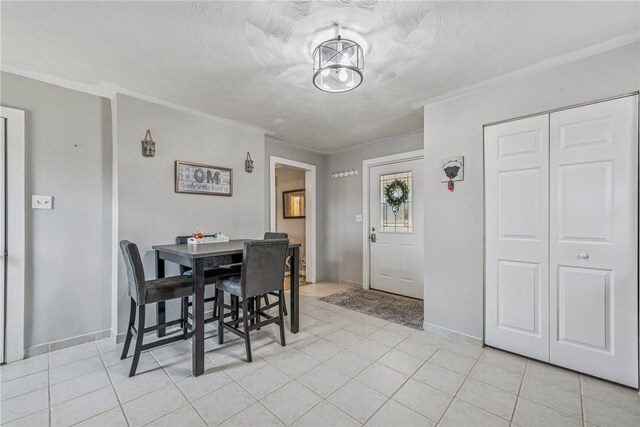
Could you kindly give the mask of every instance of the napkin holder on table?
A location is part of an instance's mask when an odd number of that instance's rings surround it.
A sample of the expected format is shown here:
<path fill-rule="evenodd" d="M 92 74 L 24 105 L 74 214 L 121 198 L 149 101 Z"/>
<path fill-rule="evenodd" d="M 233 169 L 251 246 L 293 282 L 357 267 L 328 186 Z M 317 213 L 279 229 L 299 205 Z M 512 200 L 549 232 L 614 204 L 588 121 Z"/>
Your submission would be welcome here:
<path fill-rule="evenodd" d="M 216 233 L 212 236 L 209 236 L 198 239 L 191 237 L 188 239 L 187 243 L 192 245 L 205 244 L 214 243 L 229 242 L 230 238 L 222 233 Z"/>

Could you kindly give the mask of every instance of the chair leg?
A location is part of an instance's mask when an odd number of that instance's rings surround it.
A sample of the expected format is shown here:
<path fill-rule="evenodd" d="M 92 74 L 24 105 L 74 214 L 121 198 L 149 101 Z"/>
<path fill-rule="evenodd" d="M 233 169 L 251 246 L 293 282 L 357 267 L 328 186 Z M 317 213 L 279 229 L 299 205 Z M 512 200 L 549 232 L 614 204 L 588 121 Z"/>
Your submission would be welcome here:
<path fill-rule="evenodd" d="M 213 312 L 213 316 L 215 319 L 218 315 L 218 293 L 219 295 L 218 289 L 214 287 L 214 299 Z"/>
<path fill-rule="evenodd" d="M 255 323 L 255 319 L 252 317 L 255 313 L 255 305 L 256 299 L 252 297 L 248 299 L 248 307 L 249 313 L 251 317 L 249 321 L 249 325 L 253 325 Z"/>
<path fill-rule="evenodd" d="M 264 294 L 264 297 L 265 305 L 269 305 L 269 299 L 268 294 Z"/>
<path fill-rule="evenodd" d="M 182 324 L 184 337 L 183 337 L 186 341 L 187 337 L 188 331 L 188 302 L 189 300 L 187 296 L 186 298 L 182 298 L 181 302 L 182 320 Z"/>
<path fill-rule="evenodd" d="M 284 293 L 281 289 L 279 292 L 279 319 L 278 323 L 280 328 L 280 335 L 281 345 L 284 346 L 286 345 L 285 339 L 284 318 L 284 310 L 285 306 Z"/>
<path fill-rule="evenodd" d="M 129 377 L 134 377 L 140 357 L 144 334 L 145 324 L 145 306 L 141 304 L 138 308 L 138 323 L 136 340 L 133 358 L 131 367 Z"/>
<path fill-rule="evenodd" d="M 234 295 L 230 295 L 230 301 L 232 309 L 232 320 L 237 320 L 239 315 L 239 304 L 238 297 Z"/>
<path fill-rule="evenodd" d="M 260 318 L 260 312 L 261 306 L 260 301 L 260 297 L 257 297 L 256 300 L 256 310 L 255 312 L 256 316 L 255 321 L 257 325 L 257 330 L 260 330 L 261 319 Z M 265 294 L 265 299 L 267 299 L 266 296 Z"/>
<path fill-rule="evenodd" d="M 131 341 L 132 337 L 132 327 L 134 326 L 136 313 L 136 305 L 135 301 L 131 298 L 130 312 L 130 316 L 125 340 L 121 356 L 121 360 L 125 359 L 127 356 Z"/>
<path fill-rule="evenodd" d="M 243 307 L 243 320 L 244 336 L 246 352 L 247 362 L 252 362 L 251 350 L 250 343 L 250 338 L 248 320 L 248 303 L 247 298 L 243 298 L 242 303 Z"/>
<path fill-rule="evenodd" d="M 279 291 L 280 297 L 282 301 L 283 309 L 284 316 L 288 316 L 287 306 L 286 303 L 286 299 L 284 298 L 285 294 L 284 291 Z"/>
<path fill-rule="evenodd" d="M 224 291 L 220 290 L 217 297 L 218 313 L 218 344 L 223 344 L 223 328 L 222 324 L 224 320 Z"/>

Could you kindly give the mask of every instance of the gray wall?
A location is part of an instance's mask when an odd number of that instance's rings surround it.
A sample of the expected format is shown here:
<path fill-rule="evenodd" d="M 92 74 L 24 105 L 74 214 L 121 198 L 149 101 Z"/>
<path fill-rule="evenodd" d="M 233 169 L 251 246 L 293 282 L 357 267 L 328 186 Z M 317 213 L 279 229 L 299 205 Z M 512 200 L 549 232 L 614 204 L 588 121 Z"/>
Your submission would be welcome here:
<path fill-rule="evenodd" d="M 110 325 L 111 139 L 111 114 L 109 100 L 3 72 L 0 74 L 2 93 L 0 103 L 4 106 L 26 110 L 26 190 L 27 194 L 26 235 L 25 348 L 79 335 L 108 329 Z M 31 210 L 31 198 L 33 194 L 54 196 L 53 210 Z"/>
<path fill-rule="evenodd" d="M 423 133 L 416 133 L 386 140 L 333 154 L 327 156 L 327 167 L 324 176 L 326 185 L 325 212 L 326 232 L 325 266 L 327 279 L 357 283 L 362 283 L 363 254 L 362 245 L 364 237 L 361 223 L 356 223 L 355 216 L 363 213 L 362 202 L 362 164 L 363 160 L 416 150 L 423 149 Z M 350 170 L 355 168 L 359 171 L 358 175 L 336 179 L 330 176 L 330 171 Z"/>
<path fill-rule="evenodd" d="M 316 166 L 317 193 L 317 197 L 316 251 L 316 280 L 320 281 L 326 278 L 325 267 L 325 216 L 323 207 L 326 200 L 325 182 L 326 170 L 326 156 L 322 154 L 294 147 L 289 144 L 269 136 L 265 136 L 265 142 L 264 187 L 265 195 L 266 193 L 264 218 L 265 230 L 269 228 L 270 224 L 270 205 L 271 201 L 268 195 L 270 191 L 269 186 L 270 181 L 269 177 L 270 157 L 274 156 L 309 164 Z M 255 173 L 259 173 L 259 169 L 257 168 Z"/>
<path fill-rule="evenodd" d="M 640 46 L 635 44 L 513 81 L 495 85 L 468 95 L 426 106 L 424 110 L 425 190 L 425 322 L 474 337 L 483 339 L 483 258 L 484 254 L 483 237 L 483 125 L 492 122 L 636 91 L 640 88 Z M 453 194 L 439 180 L 441 157 L 465 155 L 465 182 L 457 182 Z"/>
<path fill-rule="evenodd" d="M 116 95 L 115 143 L 117 154 L 118 206 L 117 210 L 118 232 L 117 240 L 128 239 L 138 244 L 148 278 L 155 278 L 155 264 L 151 245 L 175 242 L 175 236 L 190 234 L 193 230 L 222 231 L 232 238 L 259 238 L 264 232 L 265 189 L 261 172 L 264 168 L 264 134 L 259 131 L 192 114 L 122 95 Z M 174 163 L 177 159 L 233 168 L 233 196 L 229 197 L 174 193 Z M 121 255 L 118 259 L 118 334 L 125 332 L 129 306 L 126 271 Z M 157 149 L 155 158 L 142 158 L 140 142 L 147 128 L 151 130 Z M 244 162 L 248 150 L 255 162 L 256 171 L 251 174 L 244 172 Z M 174 265 L 167 273 L 178 272 Z"/>
<path fill-rule="evenodd" d="M 276 168 L 276 193 L 275 197 L 276 211 L 276 231 L 287 233 L 291 242 L 297 243 L 301 244 L 300 254 L 301 260 L 305 260 L 306 254 L 305 246 L 306 218 L 283 218 L 283 192 L 302 189 L 305 189 L 305 172 L 302 170 L 285 167 Z"/>

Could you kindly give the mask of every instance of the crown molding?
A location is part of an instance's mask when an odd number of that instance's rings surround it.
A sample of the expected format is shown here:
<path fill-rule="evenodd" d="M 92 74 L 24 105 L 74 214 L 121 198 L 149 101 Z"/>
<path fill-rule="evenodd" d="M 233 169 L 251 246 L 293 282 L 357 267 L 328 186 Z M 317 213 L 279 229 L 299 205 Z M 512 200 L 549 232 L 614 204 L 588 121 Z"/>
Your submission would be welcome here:
<path fill-rule="evenodd" d="M 443 94 L 428 98 L 422 101 L 410 104 L 411 108 L 417 110 L 425 106 L 442 102 L 452 99 L 460 97 L 496 84 L 517 80 L 530 75 L 555 68 L 593 56 L 623 47 L 629 45 L 640 42 L 640 32 L 636 32 L 623 35 L 598 44 L 544 60 L 523 68 L 450 91 Z"/>
<path fill-rule="evenodd" d="M 151 103 L 180 111 L 233 126 L 266 134 L 270 132 L 262 128 L 237 121 L 224 118 L 193 108 L 187 107 L 134 91 L 122 87 L 116 84 L 103 82 L 95 84 L 88 84 L 62 78 L 46 73 L 36 71 L 28 70 L 18 67 L 1 64 L 0 71 L 6 72 L 46 83 L 81 92 L 96 96 L 112 99 L 118 94 L 127 96 Z"/>
<path fill-rule="evenodd" d="M 310 152 L 317 154 L 326 155 L 330 152 L 304 146 L 284 140 L 278 137 L 271 133 L 267 133 L 265 136 L 265 139 L 268 138 L 272 140 L 272 142 L 285 146 Z"/>
<path fill-rule="evenodd" d="M 416 130 L 400 134 L 366 142 L 336 150 L 330 151 L 325 152 L 325 154 L 330 155 L 338 154 L 355 150 L 361 149 L 372 145 L 381 144 L 400 138 L 414 135 L 423 134 L 423 129 Z"/>

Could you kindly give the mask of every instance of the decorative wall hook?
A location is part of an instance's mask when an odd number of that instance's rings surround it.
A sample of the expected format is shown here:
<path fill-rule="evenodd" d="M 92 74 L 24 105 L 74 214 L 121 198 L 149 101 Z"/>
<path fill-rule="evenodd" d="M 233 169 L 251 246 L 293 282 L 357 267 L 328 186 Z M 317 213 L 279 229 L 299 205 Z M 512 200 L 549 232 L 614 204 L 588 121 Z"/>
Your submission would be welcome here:
<path fill-rule="evenodd" d="M 354 168 L 350 170 L 332 171 L 330 173 L 333 179 L 358 175 L 358 170 Z"/>
<path fill-rule="evenodd" d="M 141 141 L 142 145 L 142 153 L 143 157 L 154 157 L 156 150 L 155 145 L 157 144 L 153 140 L 149 129 L 147 129 L 143 140 Z"/>
<path fill-rule="evenodd" d="M 251 157 L 249 152 L 247 152 L 247 156 L 245 162 L 245 171 L 248 173 L 252 173 L 254 169 L 254 163 Z"/>
<path fill-rule="evenodd" d="M 443 175 L 440 182 L 447 182 L 447 188 L 450 192 L 454 192 L 454 181 L 464 181 L 464 156 L 459 156 L 461 157 L 457 157 L 442 159 L 442 171 Z"/>

